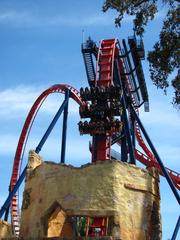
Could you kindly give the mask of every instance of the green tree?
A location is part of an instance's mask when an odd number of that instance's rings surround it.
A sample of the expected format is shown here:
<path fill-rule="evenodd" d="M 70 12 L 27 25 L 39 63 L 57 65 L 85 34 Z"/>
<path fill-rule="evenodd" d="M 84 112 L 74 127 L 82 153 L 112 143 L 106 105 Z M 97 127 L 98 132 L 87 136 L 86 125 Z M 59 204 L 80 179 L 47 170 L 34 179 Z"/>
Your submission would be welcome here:
<path fill-rule="evenodd" d="M 162 29 L 160 30 L 159 39 L 154 45 L 153 49 L 148 54 L 147 58 L 149 62 L 150 70 L 150 75 L 153 82 L 158 88 L 163 89 L 166 93 L 166 89 L 170 86 L 172 86 L 174 90 L 174 94 L 173 101 L 174 106 L 180 109 L 180 47 L 180 0 L 105 0 L 103 7 L 103 11 L 105 12 L 110 9 L 116 10 L 118 15 L 115 19 L 115 25 L 120 27 L 123 18 L 128 15 L 134 17 L 133 23 L 134 25 L 134 30 L 136 34 L 142 37 L 145 31 L 145 27 L 150 20 L 153 20 L 158 11 L 158 6 L 162 5 L 162 4 L 166 6 L 167 12 L 164 18 L 163 25 Z"/>

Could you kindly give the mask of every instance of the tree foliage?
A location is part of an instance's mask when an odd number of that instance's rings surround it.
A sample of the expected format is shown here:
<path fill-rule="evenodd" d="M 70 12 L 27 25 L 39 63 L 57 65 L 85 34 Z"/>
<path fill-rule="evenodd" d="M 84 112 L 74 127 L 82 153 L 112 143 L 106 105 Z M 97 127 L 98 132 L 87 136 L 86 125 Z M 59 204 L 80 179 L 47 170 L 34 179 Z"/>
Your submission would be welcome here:
<path fill-rule="evenodd" d="M 162 29 L 160 30 L 159 39 L 154 45 L 153 49 L 148 54 L 148 59 L 150 68 L 150 72 L 151 78 L 153 82 L 157 87 L 162 89 L 166 92 L 167 87 L 172 86 L 174 91 L 173 105 L 180 109 L 180 68 L 179 70 L 180 62 L 180 4 L 179 6 L 180 0 L 114 0 L 105 0 L 103 7 L 103 11 L 105 12 L 110 9 L 115 9 L 118 14 L 115 20 L 115 25 L 120 27 L 123 18 L 128 15 L 134 17 L 134 30 L 136 34 L 142 37 L 145 31 L 145 27 L 150 20 L 153 20 L 158 11 L 158 6 L 164 4 L 167 12 L 164 18 L 163 25 Z"/>

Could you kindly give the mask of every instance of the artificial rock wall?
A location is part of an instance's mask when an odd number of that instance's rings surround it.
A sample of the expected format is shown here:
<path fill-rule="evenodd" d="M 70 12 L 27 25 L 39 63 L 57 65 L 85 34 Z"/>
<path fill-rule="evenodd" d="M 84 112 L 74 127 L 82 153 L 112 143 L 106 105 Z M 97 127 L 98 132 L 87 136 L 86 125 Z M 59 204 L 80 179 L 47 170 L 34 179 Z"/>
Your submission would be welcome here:
<path fill-rule="evenodd" d="M 0 239 L 5 239 L 9 238 L 8 239 L 12 237 L 13 237 L 12 231 L 12 227 L 11 224 L 8 223 L 8 222 L 1 220 L 0 221 Z"/>
<path fill-rule="evenodd" d="M 71 222 L 68 220 L 70 216 L 108 216 L 111 220 L 109 234 L 116 239 L 129 240 L 161 240 L 160 202 L 159 189 L 159 176 L 155 169 L 146 170 L 118 161 L 108 160 L 110 161 L 99 161 L 95 163 L 83 165 L 79 168 L 63 164 L 58 164 L 51 162 L 44 162 L 39 155 L 32 151 L 30 151 L 27 175 L 23 199 L 20 234 L 24 239 L 28 238 L 37 239 L 43 237 L 54 237 L 59 236 L 73 238 Z"/>

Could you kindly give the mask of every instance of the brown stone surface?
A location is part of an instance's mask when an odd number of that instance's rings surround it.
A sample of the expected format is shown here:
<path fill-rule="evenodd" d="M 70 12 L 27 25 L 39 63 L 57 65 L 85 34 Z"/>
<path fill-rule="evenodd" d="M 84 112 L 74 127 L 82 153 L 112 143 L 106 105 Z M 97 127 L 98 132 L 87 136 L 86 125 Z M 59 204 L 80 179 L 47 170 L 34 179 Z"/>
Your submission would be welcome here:
<path fill-rule="evenodd" d="M 11 224 L 7 223 L 6 221 L 0 220 L 0 239 L 8 238 L 13 237 Z"/>
<path fill-rule="evenodd" d="M 47 233 L 48 237 L 53 237 L 57 236 L 57 237 L 61 235 L 62 230 L 66 219 L 66 215 L 63 210 L 56 209 L 49 218 L 50 219 L 47 219 L 48 226 L 47 227 Z"/>
<path fill-rule="evenodd" d="M 100 161 L 95 164 L 88 164 L 81 167 L 77 168 L 63 164 L 57 164 L 50 162 L 43 162 L 39 155 L 31 151 L 30 154 L 30 165 L 27 175 L 23 202 L 20 233 L 23 238 L 33 238 L 35 239 L 50 236 L 58 237 L 57 235 L 71 238 L 72 234 L 72 223 L 68 220 L 70 216 L 108 216 L 113 219 L 110 228 L 110 235 L 125 240 L 140 240 L 161 239 L 161 227 L 159 198 L 159 177 L 157 171 L 153 169 L 146 170 L 118 161 Z"/>

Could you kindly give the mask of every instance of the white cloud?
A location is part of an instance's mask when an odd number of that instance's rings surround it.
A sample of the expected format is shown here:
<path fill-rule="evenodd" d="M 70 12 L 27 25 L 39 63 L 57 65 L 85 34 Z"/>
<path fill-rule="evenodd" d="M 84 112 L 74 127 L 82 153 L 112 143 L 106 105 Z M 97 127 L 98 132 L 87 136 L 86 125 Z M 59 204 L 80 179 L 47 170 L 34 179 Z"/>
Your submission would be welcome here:
<path fill-rule="evenodd" d="M 26 115 L 37 98 L 37 97 L 46 89 L 42 87 L 22 86 L 17 86 L 15 89 L 9 88 L 2 91 L 0 91 L 0 116 L 1 120 L 4 119 L 15 119 Z M 42 106 L 40 111 L 44 113 L 48 113 L 52 114 L 56 112 L 60 106 L 64 98 L 63 99 L 63 94 L 51 94 L 45 101 Z M 70 104 L 69 111 L 72 113 L 78 113 L 78 104 L 70 100 Z"/>
<path fill-rule="evenodd" d="M 0 112 L 1 118 L 4 117 L 6 117 L 8 114 L 8 118 L 11 117 L 15 118 L 14 117 L 21 112 L 27 111 L 31 106 L 33 102 L 36 98 L 38 95 L 38 90 L 28 87 L 19 86 L 14 89 L 11 88 L 7 89 L 4 90 L 0 92 Z"/>
<path fill-rule="evenodd" d="M 81 15 L 75 17 L 69 16 L 70 17 L 60 15 L 50 16 L 39 16 L 26 11 L 22 12 L 14 11 L 16 10 L 10 10 L 12 11 L 1 12 L 0 15 L 0 23 L 5 24 L 9 24 L 19 26 L 33 27 L 54 26 L 66 26 L 75 27 L 82 26 L 97 25 L 101 25 L 105 26 L 109 25 L 113 23 L 112 19 L 113 19 L 111 15 L 107 14 L 104 14 L 100 12 L 98 15 L 85 16 Z"/>
<path fill-rule="evenodd" d="M 15 20 L 16 21 L 20 21 L 26 18 L 26 17 L 25 13 L 19 13 L 15 11 L 12 10 L 10 11 L 1 12 L 0 15 L 0 22 L 10 22 Z"/>
<path fill-rule="evenodd" d="M 13 89 L 10 88 L 0 92 L 0 121 L 5 123 L 7 119 L 9 124 L 14 132 L 10 132 L 8 125 L 6 125 L 7 129 L 6 133 L 0 132 L 0 154 L 1 156 L 5 155 L 14 157 L 20 134 L 20 130 L 18 127 L 18 132 L 16 131 L 17 127 L 17 123 L 21 125 L 21 119 L 23 123 L 28 112 L 35 100 L 46 88 L 41 87 L 37 88 L 28 86 L 18 86 Z M 29 138 L 26 150 L 26 161 L 27 159 L 27 152 L 31 149 L 35 149 L 46 130 L 49 125 L 49 120 L 47 120 L 48 116 L 42 116 L 42 114 L 46 114 L 50 115 L 51 120 L 51 115 L 54 116 L 61 104 L 64 98 L 64 94 L 51 94 L 44 103 L 42 107 L 40 116 L 41 120 L 37 119 L 37 121 Z M 74 160 L 76 162 L 85 162 L 90 161 L 89 157 L 88 148 L 88 140 L 84 141 L 85 138 L 79 136 L 77 124 L 76 123 L 75 129 L 69 126 L 67 139 L 68 143 L 67 148 L 67 159 L 70 161 Z M 58 156 L 60 156 L 61 126 L 57 126 L 57 127 L 50 135 L 50 137 L 44 147 L 42 153 L 50 159 L 52 158 L 52 160 Z M 78 120 L 78 112 L 79 108 L 78 104 L 71 99 L 69 109 L 69 125 L 74 125 L 74 121 Z M 36 125 L 42 122 L 43 118 L 43 126 Z M 75 141 L 74 135 L 77 134 Z M 85 148 L 84 154 L 81 154 Z"/>
<path fill-rule="evenodd" d="M 73 130 L 69 129 L 67 138 L 67 142 L 66 151 L 67 159 L 72 160 L 82 160 L 84 157 L 85 161 L 89 155 L 89 147 L 88 138 L 86 137 L 81 137 L 78 133 L 75 139 L 72 137 L 73 133 L 78 131 L 77 129 Z M 0 137 L 0 155 L 6 155 L 10 156 L 10 155 L 14 157 L 16 149 L 18 143 L 19 135 L 17 134 L 13 134 L 7 133 L 9 134 L 1 134 Z M 48 161 L 47 157 L 52 160 L 56 156 L 60 155 L 61 145 L 61 135 L 57 136 L 58 134 L 55 137 L 53 133 L 51 138 L 51 135 L 50 135 L 43 147 L 42 150 L 42 156 Z M 35 149 L 36 148 L 44 133 L 44 131 L 42 134 L 38 135 L 30 135 L 26 148 L 26 156 L 27 158 L 27 154 L 30 149 Z"/>
<path fill-rule="evenodd" d="M 62 14 L 56 15 L 40 15 L 35 12 L 31 11 L 24 10 L 22 11 L 18 11 L 14 9 L 10 10 L 0 11 L 0 24 L 8 24 L 12 26 L 25 27 L 49 27 L 53 26 L 76 27 L 90 26 L 92 25 L 109 26 L 114 25 L 114 20 L 117 15 L 116 11 L 109 11 L 106 13 L 99 11 L 99 13 L 95 15 L 91 14 L 86 15 L 84 14 L 77 13 L 76 15 L 70 16 L 65 15 L 61 13 Z M 164 8 L 158 12 L 155 17 L 155 20 L 159 20 L 157 19 L 162 18 L 166 15 L 167 10 Z M 123 19 L 123 23 L 125 23 L 132 22 L 134 18 L 133 16 L 129 16 L 125 15 Z"/>

